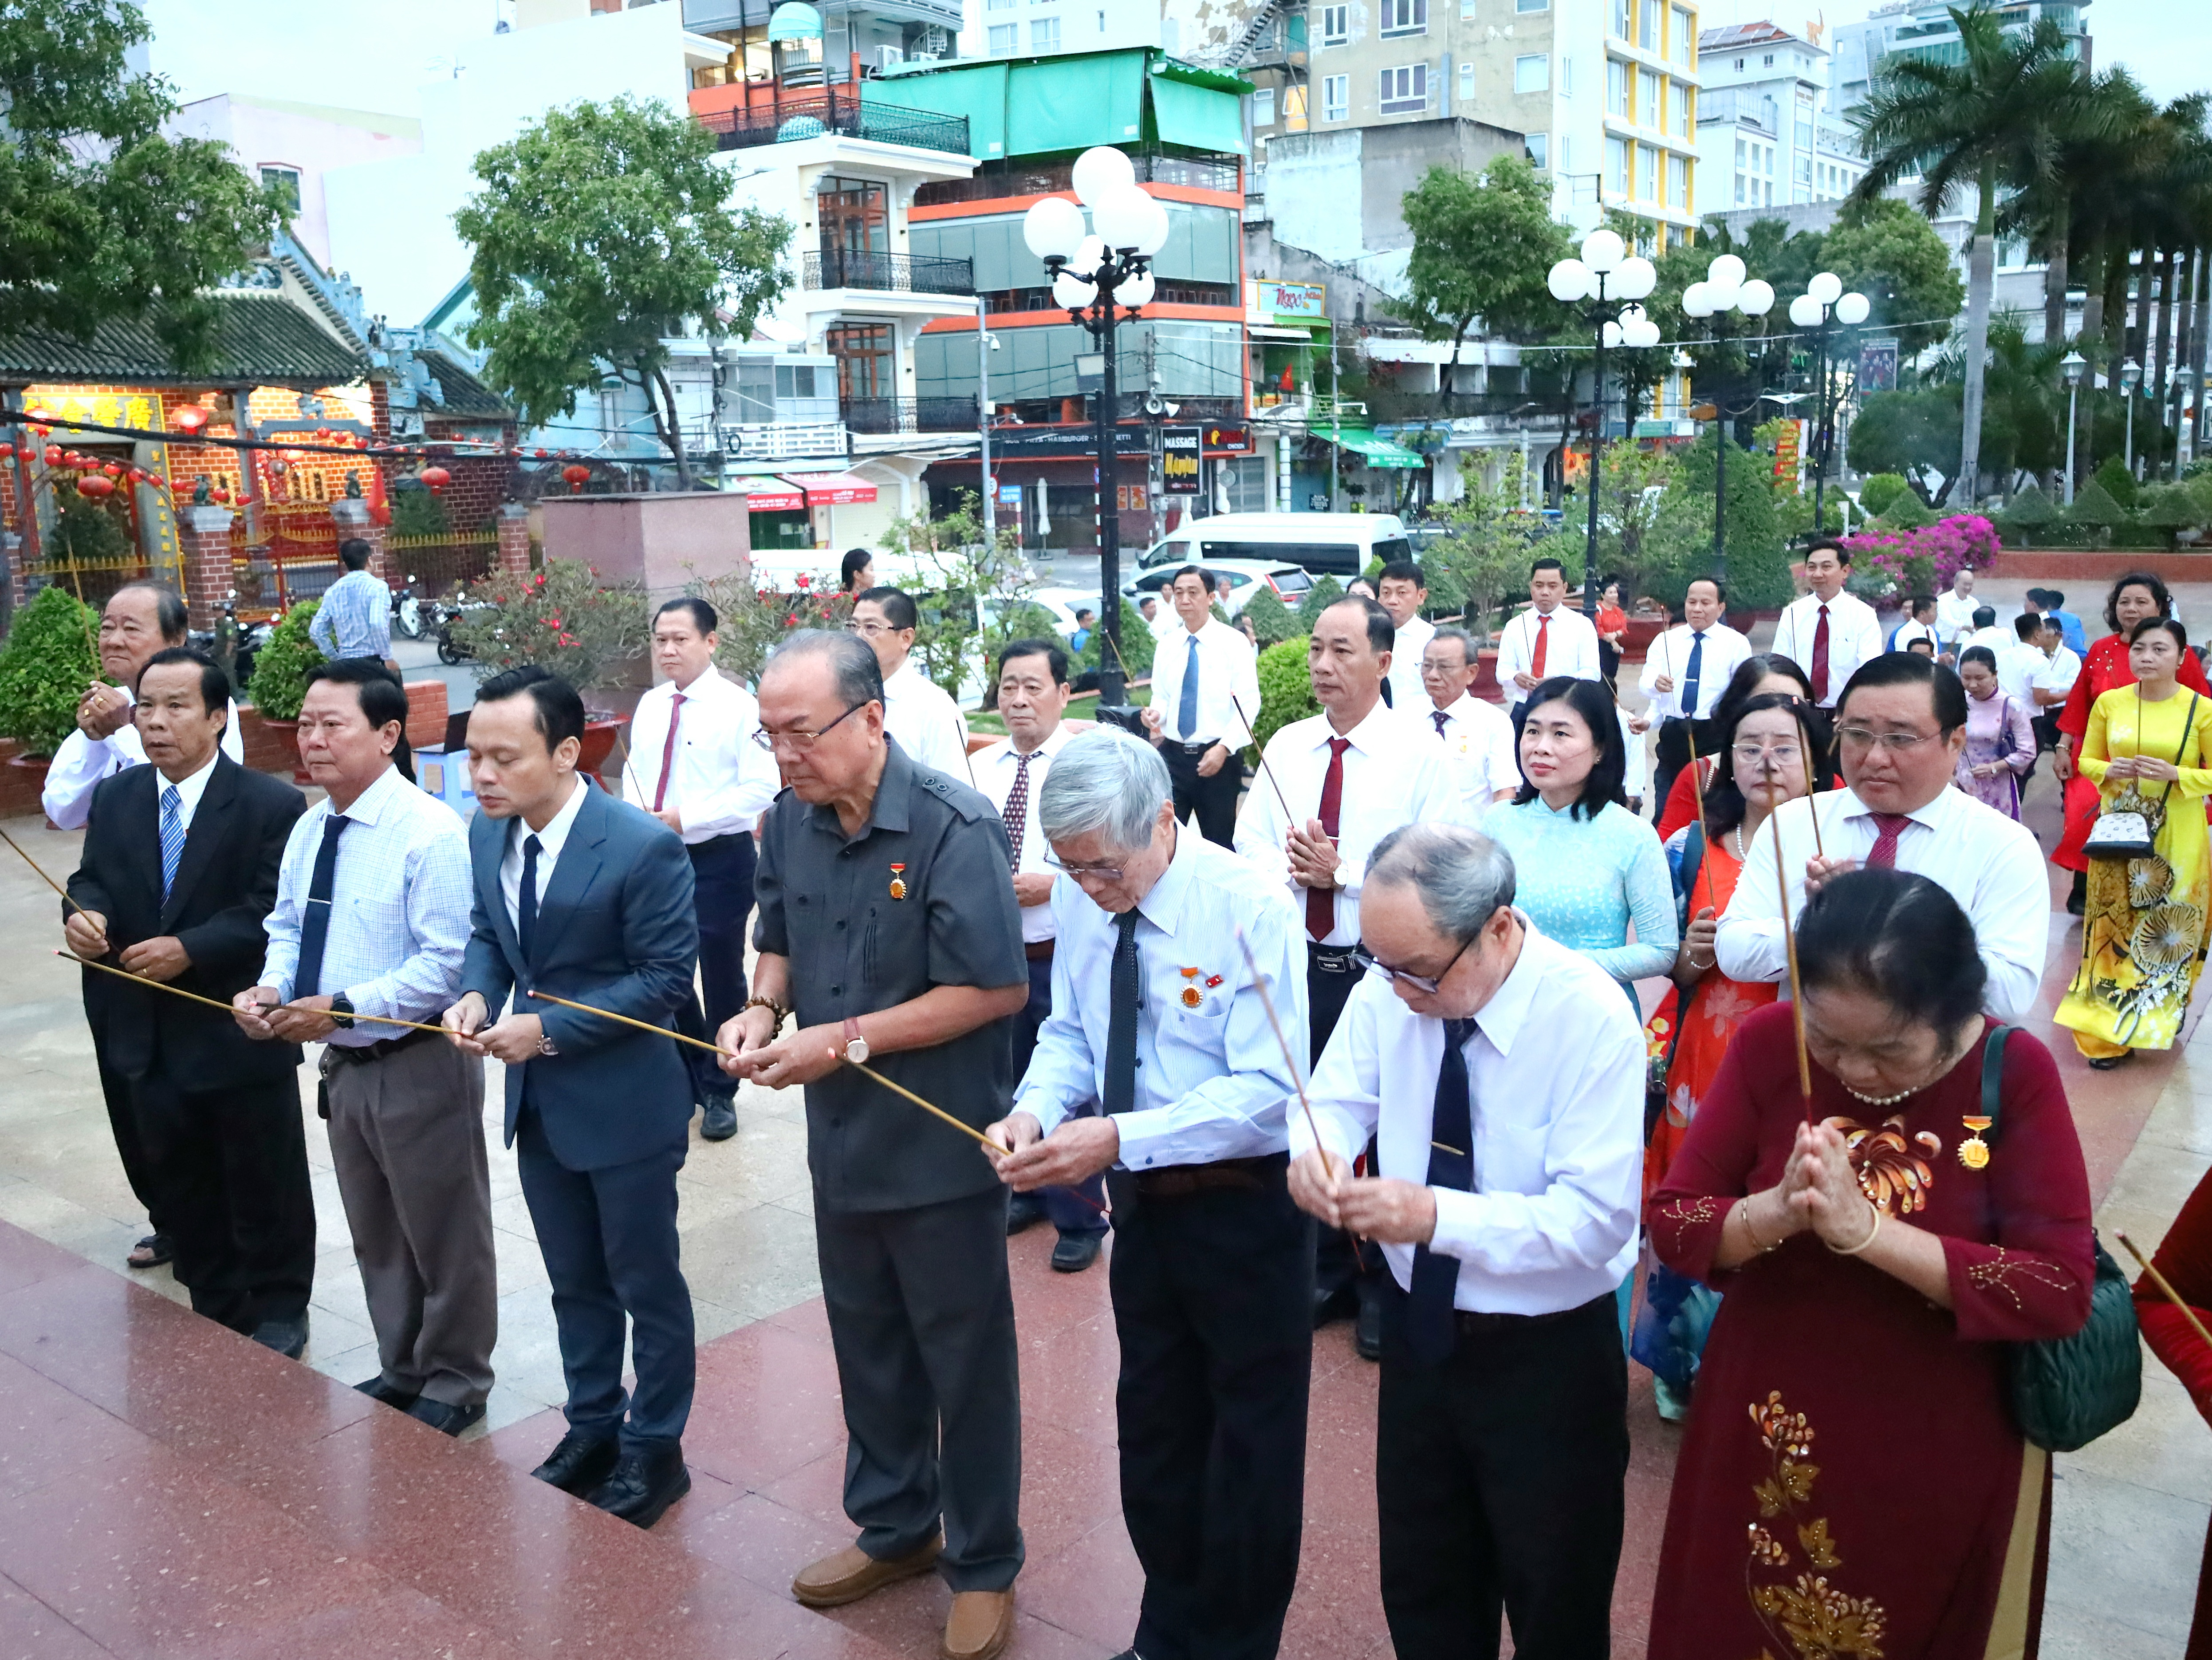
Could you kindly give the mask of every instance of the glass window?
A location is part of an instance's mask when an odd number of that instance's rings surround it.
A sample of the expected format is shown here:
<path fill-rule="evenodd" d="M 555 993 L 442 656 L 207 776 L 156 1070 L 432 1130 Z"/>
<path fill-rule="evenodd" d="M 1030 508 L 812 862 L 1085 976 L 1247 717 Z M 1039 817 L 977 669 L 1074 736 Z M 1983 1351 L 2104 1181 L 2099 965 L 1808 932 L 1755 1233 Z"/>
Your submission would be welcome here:
<path fill-rule="evenodd" d="M 1624 118 L 1627 117 L 1627 66 L 1620 60 L 1608 58 L 1607 62 L 1607 108 L 1608 112 Z"/>
<path fill-rule="evenodd" d="M 1516 57 L 1514 62 L 1514 89 L 1516 94 L 1540 93 L 1549 89 L 1549 61 L 1548 55 L 1537 54 Z"/>
<path fill-rule="evenodd" d="M 1811 161 L 1809 157 L 1801 154 L 1796 159 L 1796 176 L 1799 183 L 1809 183 L 1811 177 Z"/>
<path fill-rule="evenodd" d="M 1251 123 L 1255 128 L 1273 125 L 1275 119 L 1275 91 L 1272 88 L 1262 88 L 1253 93 L 1250 97 Z"/>
<path fill-rule="evenodd" d="M 1612 0 L 1611 11 L 1611 32 L 1616 37 L 1626 40 L 1630 34 L 1631 0 Z"/>
<path fill-rule="evenodd" d="M 817 216 L 822 251 L 825 252 L 879 252 L 890 250 L 888 190 L 883 183 L 866 179 L 831 176 L 821 179 L 817 186 Z"/>
<path fill-rule="evenodd" d="M 1379 33 L 1385 38 L 1426 32 L 1428 19 L 1428 0 L 1381 0 Z"/>
<path fill-rule="evenodd" d="M 1036 53 L 1055 52 L 1060 49 L 1060 20 L 1054 16 L 1031 20 L 1030 27 L 1030 51 Z"/>
<path fill-rule="evenodd" d="M 1475 100 L 1475 65 L 1471 62 L 1463 62 L 1459 65 L 1457 97 L 1463 103 L 1470 103 Z"/>
<path fill-rule="evenodd" d="M 844 400 L 894 396 L 896 380 L 892 325 L 886 324 L 845 324 L 826 329 L 824 338 L 827 351 L 837 360 L 839 394 Z"/>
<path fill-rule="evenodd" d="M 1522 14 L 1543 12 L 1548 9 L 1549 0 L 1516 0 L 1516 12 Z"/>
<path fill-rule="evenodd" d="M 265 165 L 258 168 L 260 181 L 264 187 L 273 189 L 278 197 L 283 212 L 295 216 L 301 210 L 301 174 L 297 168 L 284 166 Z"/>
<path fill-rule="evenodd" d="M 1686 157 L 1671 155 L 1668 159 L 1668 205 L 1680 209 L 1686 209 L 1689 204 L 1689 163 Z"/>
<path fill-rule="evenodd" d="M 1574 61 L 1571 57 L 1561 55 L 1559 66 L 1559 88 L 1560 96 L 1565 98 L 1573 96 Z"/>
<path fill-rule="evenodd" d="M 1382 70 L 1379 73 L 1379 94 L 1378 112 L 1384 115 L 1423 113 L 1426 112 L 1428 94 L 1426 82 L 1426 62 Z"/>
<path fill-rule="evenodd" d="M 1348 20 L 1349 4 L 1324 5 L 1322 9 L 1321 45 L 1337 46 L 1346 44 L 1349 40 Z"/>
<path fill-rule="evenodd" d="M 1640 33 L 1638 44 L 1648 52 L 1656 54 L 1662 51 L 1662 21 L 1664 10 L 1662 0 L 1640 0 Z"/>
<path fill-rule="evenodd" d="M 1527 157 L 1532 165 L 1540 170 L 1547 166 L 1547 135 L 1541 133 L 1527 134 L 1524 141 Z"/>
<path fill-rule="evenodd" d="M 1653 146 L 1638 145 L 1637 163 L 1638 198 L 1655 202 L 1660 199 L 1661 183 L 1660 165 L 1660 154 Z"/>
<path fill-rule="evenodd" d="M 1686 83 L 1676 82 L 1670 88 L 1670 106 L 1673 118 L 1672 130 L 1676 136 L 1684 138 L 1692 137 L 1693 130 L 1693 91 Z"/>
<path fill-rule="evenodd" d="M 1607 173 L 1611 188 L 1615 194 L 1625 198 L 1630 195 L 1629 146 L 1623 139 L 1613 137 L 1607 137 Z"/>
<path fill-rule="evenodd" d="M 986 10 L 1003 10 L 1014 9 L 1015 0 L 987 0 Z"/>
<path fill-rule="evenodd" d="M 1740 170 L 1745 166 L 1747 149 L 1745 142 L 1739 137 L 1735 142 L 1735 158 L 1736 166 Z"/>
<path fill-rule="evenodd" d="M 1696 32 L 1692 14 L 1685 9 L 1676 7 L 1672 9 L 1671 17 L 1673 27 L 1672 42 L 1674 60 L 1686 66 L 1693 64 Z"/>
<path fill-rule="evenodd" d="M 988 31 L 987 53 L 993 56 L 1012 56 L 1018 51 L 1018 24 L 991 25 Z"/>
<path fill-rule="evenodd" d="M 1638 71 L 1638 102 L 1633 118 L 1638 125 L 1656 128 L 1664 126 L 1663 93 L 1664 79 L 1649 69 Z"/>
<path fill-rule="evenodd" d="M 1345 74 L 1323 76 L 1322 120 L 1329 122 L 1347 120 L 1349 113 L 1349 76 Z"/>
<path fill-rule="evenodd" d="M 1739 171 L 1735 177 L 1735 200 L 1737 204 L 1743 204 L 1746 200 L 1746 179 L 1744 174 Z"/>

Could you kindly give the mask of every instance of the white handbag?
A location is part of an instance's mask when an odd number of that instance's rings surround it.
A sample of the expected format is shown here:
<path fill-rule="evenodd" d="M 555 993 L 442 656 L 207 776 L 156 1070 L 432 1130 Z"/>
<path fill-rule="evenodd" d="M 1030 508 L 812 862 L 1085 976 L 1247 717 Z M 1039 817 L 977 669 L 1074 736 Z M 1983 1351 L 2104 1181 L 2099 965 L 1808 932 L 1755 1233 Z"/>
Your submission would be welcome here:
<path fill-rule="evenodd" d="M 2120 860 L 2150 857 L 2155 853 L 2155 836 L 2163 825 L 2165 801 L 2172 788 L 2170 781 L 2155 802 L 2145 800 L 2133 784 L 2097 818 L 2085 842 L 2083 852 L 2090 858 Z M 2179 767 L 2187 744 L 2200 694 L 2192 692 L 2174 763 Z M 2138 686 L 2138 735 L 2142 730 L 2141 693 Z"/>

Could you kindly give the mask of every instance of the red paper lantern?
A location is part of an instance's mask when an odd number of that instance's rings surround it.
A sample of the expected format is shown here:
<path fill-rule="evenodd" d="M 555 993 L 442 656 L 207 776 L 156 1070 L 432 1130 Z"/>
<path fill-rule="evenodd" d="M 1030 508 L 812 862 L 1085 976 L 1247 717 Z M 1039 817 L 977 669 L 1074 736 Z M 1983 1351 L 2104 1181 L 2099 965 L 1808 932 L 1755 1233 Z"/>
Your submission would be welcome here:
<path fill-rule="evenodd" d="M 128 477 L 133 484 L 146 483 L 148 476 L 143 469 L 133 465 L 128 471 Z"/>
<path fill-rule="evenodd" d="M 10 459 L 15 454 L 15 449 L 14 444 L 0 443 L 0 460 Z"/>
<path fill-rule="evenodd" d="M 111 462 L 102 465 L 100 471 L 111 479 L 121 477 L 125 470 L 120 464 Z"/>
<path fill-rule="evenodd" d="M 45 448 L 43 459 L 49 467 L 60 465 L 64 459 L 64 453 L 61 447 L 50 445 Z"/>
<path fill-rule="evenodd" d="M 591 477 L 591 470 L 586 466 L 578 464 L 571 464 L 562 469 L 562 477 L 570 486 L 572 493 L 580 493 L 584 483 Z"/>
<path fill-rule="evenodd" d="M 424 485 L 434 494 L 441 492 L 444 487 L 451 482 L 452 476 L 448 471 L 441 466 L 433 465 L 422 470 L 418 476 Z"/>
<path fill-rule="evenodd" d="M 206 410 L 196 404 L 188 404 L 178 408 L 172 417 L 173 424 L 188 435 L 198 435 L 208 423 L 210 417 Z"/>
<path fill-rule="evenodd" d="M 78 479 L 76 487 L 80 496 L 95 500 L 101 500 L 113 494 L 115 488 L 114 481 L 103 473 L 95 472 L 84 475 Z"/>

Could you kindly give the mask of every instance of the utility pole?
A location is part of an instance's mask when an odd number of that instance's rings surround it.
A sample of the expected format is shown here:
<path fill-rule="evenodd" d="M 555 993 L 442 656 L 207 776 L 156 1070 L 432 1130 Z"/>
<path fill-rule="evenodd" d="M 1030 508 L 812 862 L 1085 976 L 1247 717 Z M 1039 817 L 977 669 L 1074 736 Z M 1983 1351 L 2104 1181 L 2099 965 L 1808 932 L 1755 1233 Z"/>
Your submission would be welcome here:
<path fill-rule="evenodd" d="M 1339 374 L 1339 344 L 1335 323 L 1331 319 L 1329 351 L 1331 400 L 1333 439 L 1340 436 L 1340 381 Z M 1329 509 L 1332 513 L 1340 512 L 1340 447 L 1334 441 L 1330 447 L 1328 463 L 1330 471 Z"/>
<path fill-rule="evenodd" d="M 995 488 L 992 473 L 990 444 L 992 410 L 988 391 L 988 357 L 992 343 L 987 326 L 985 296 L 980 293 L 975 295 L 979 380 L 978 410 L 981 477 L 982 522 L 987 552 L 995 549 Z"/>
<path fill-rule="evenodd" d="M 1146 385 L 1147 392 L 1145 406 L 1148 419 L 1147 493 L 1152 520 L 1152 545 L 1157 545 L 1164 537 L 1163 456 L 1162 444 L 1164 405 L 1159 394 L 1160 376 L 1157 368 L 1157 331 L 1147 335 L 1146 348 Z"/>

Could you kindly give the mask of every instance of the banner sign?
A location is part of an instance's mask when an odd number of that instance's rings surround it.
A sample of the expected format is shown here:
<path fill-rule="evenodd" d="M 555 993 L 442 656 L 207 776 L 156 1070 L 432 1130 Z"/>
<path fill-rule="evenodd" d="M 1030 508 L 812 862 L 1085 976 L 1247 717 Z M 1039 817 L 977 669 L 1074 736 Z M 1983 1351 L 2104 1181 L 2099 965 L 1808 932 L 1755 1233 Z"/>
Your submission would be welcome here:
<path fill-rule="evenodd" d="M 1202 429 L 1197 426 L 1168 426 L 1161 429 L 1163 491 L 1169 496 L 1194 496 L 1201 493 Z"/>

